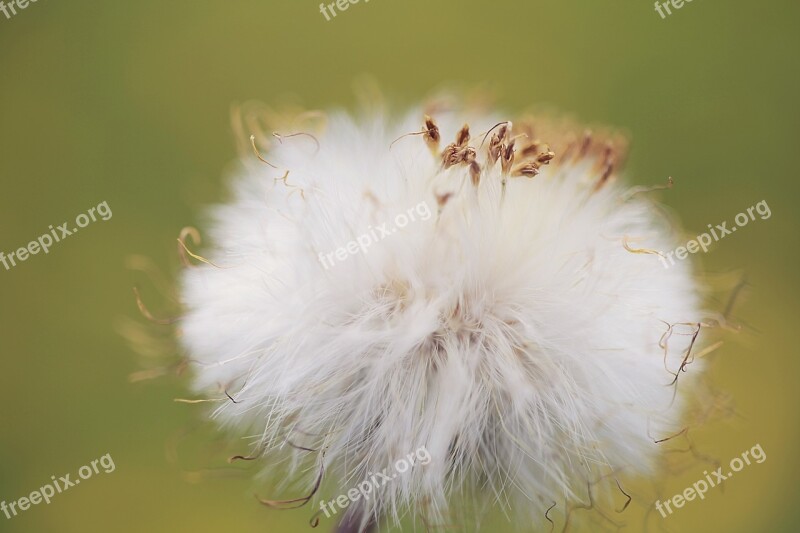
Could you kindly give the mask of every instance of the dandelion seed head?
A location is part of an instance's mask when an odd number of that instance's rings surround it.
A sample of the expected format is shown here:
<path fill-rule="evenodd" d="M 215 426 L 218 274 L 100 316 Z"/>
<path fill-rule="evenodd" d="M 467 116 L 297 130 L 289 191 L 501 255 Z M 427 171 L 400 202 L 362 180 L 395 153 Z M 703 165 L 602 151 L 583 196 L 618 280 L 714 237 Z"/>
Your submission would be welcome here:
<path fill-rule="evenodd" d="M 433 113 L 415 108 L 397 120 L 376 110 L 357 117 L 341 112 L 328 114 L 324 130 L 301 135 L 289 130 L 254 141 L 269 166 L 248 151 L 232 186 L 233 199 L 213 209 L 203 256 L 210 261 L 184 271 L 181 295 L 187 311 L 181 323 L 183 346 L 193 361 L 195 391 L 219 396 L 222 389 L 234 399 L 218 406 L 213 415 L 226 426 L 256 437 L 258 449 L 285 451 L 296 465 L 316 449 L 327 479 L 343 492 L 425 445 L 432 461 L 398 475 L 363 503 L 368 514 L 398 518 L 409 510 L 444 524 L 455 499 L 510 507 L 543 524 L 554 501 L 585 500 L 587 482 L 616 471 L 652 476 L 660 449 L 651 436 L 673 434 L 681 428 L 684 395 L 671 386 L 693 338 L 676 329 L 664 346 L 665 324 L 700 322 L 700 298 L 687 261 L 664 269 L 656 251 L 674 248 L 670 230 L 645 194 L 627 195 L 618 175 L 624 151 L 615 138 L 556 128 L 550 133 L 537 122 L 460 108 Z M 691 388 L 700 362 L 681 373 L 680 386 Z"/>

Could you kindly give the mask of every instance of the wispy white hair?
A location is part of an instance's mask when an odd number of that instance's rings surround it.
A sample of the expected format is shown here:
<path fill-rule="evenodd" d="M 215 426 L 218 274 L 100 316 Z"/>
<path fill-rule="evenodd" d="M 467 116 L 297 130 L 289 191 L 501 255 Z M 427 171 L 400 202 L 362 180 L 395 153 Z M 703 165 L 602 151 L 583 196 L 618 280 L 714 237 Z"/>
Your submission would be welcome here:
<path fill-rule="evenodd" d="M 211 245 L 202 253 L 211 263 L 187 270 L 183 279 L 183 344 L 193 363 L 196 390 L 218 395 L 222 389 L 232 397 L 214 415 L 239 431 L 259 435 L 258 452 L 282 448 L 299 460 L 313 454 L 324 479 L 343 494 L 376 472 L 390 471 L 395 461 L 424 446 L 433 460 L 398 474 L 361 502 L 365 515 L 399 517 L 410 510 L 437 524 L 452 522 L 448 508 L 456 499 L 478 509 L 495 502 L 528 515 L 518 526 L 546 523 L 544 513 L 554 502 L 587 501 L 587 485 L 613 473 L 652 474 L 659 451 L 654 439 L 680 429 L 684 395 L 674 393 L 678 373 L 683 387 L 692 384 L 683 374 L 693 337 L 691 325 L 665 343 L 665 332 L 700 321 L 699 294 L 686 261 L 665 269 L 656 252 L 674 248 L 669 227 L 645 194 L 629 194 L 615 181 L 620 152 L 613 144 L 589 135 L 557 132 L 550 145 L 538 140 L 538 124 L 462 109 L 438 112 L 430 118 L 416 108 L 397 121 L 379 112 L 355 118 L 343 112 L 330 113 L 326 128 L 313 136 L 282 130 L 262 152 L 264 165 L 251 153 L 234 184 L 232 201 L 215 208 L 208 229 Z M 420 215 L 400 227 L 398 213 Z"/>

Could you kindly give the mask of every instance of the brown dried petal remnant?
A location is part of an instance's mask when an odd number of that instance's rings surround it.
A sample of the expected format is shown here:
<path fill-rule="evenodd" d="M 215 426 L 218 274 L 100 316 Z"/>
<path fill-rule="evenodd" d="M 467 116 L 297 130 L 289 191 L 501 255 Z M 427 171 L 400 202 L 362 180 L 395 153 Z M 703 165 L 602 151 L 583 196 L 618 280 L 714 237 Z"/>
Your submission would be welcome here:
<path fill-rule="evenodd" d="M 456 139 L 456 145 L 460 147 L 466 146 L 470 139 L 469 127 L 466 123 L 458 133 Z"/>
<path fill-rule="evenodd" d="M 511 173 L 512 177 L 518 177 L 522 176 L 531 178 L 537 176 L 539 173 L 539 164 L 535 163 L 526 163 L 521 165 L 514 168 Z"/>
<path fill-rule="evenodd" d="M 515 141 L 512 139 L 508 144 L 501 147 L 501 168 L 504 174 L 508 174 L 510 171 L 514 161 L 515 157 Z"/>
<path fill-rule="evenodd" d="M 435 152 L 438 151 L 440 140 L 441 139 L 439 129 L 432 118 L 426 114 L 425 119 L 425 131 L 423 138 L 430 149 Z"/>
<path fill-rule="evenodd" d="M 620 159 L 619 151 L 624 142 L 620 138 L 607 135 L 594 135 L 587 129 L 579 140 L 566 128 L 560 126 L 555 128 L 554 135 L 559 150 L 554 150 L 549 143 L 533 137 L 535 131 L 539 131 L 527 118 L 519 123 L 520 134 L 512 136 L 512 121 L 499 122 L 484 133 L 478 134 L 481 141 L 477 148 L 470 146 L 471 135 L 469 125 L 462 126 L 456 134 L 455 141 L 445 146 L 441 152 L 436 152 L 442 135 L 434 119 L 426 113 L 421 131 L 404 134 L 391 144 L 407 136 L 422 135 L 427 145 L 434 154 L 438 153 L 441 160 L 441 169 L 446 170 L 459 165 L 465 166 L 473 186 L 479 186 L 484 169 L 491 170 L 499 160 L 502 174 L 502 197 L 504 199 L 508 177 L 522 177 L 533 178 L 541 174 L 542 167 L 554 163 L 558 165 L 576 164 L 581 159 L 588 158 L 594 161 L 594 170 L 597 174 L 593 191 L 598 191 L 611 179 Z M 479 160 L 478 152 L 487 143 L 484 161 Z M 520 147 L 516 146 L 519 138 L 529 139 Z M 439 202 L 440 211 L 449 198 L 449 195 Z M 636 254 L 644 251 L 628 249 Z"/>
<path fill-rule="evenodd" d="M 469 170 L 472 184 L 477 187 L 479 185 L 480 181 L 481 168 L 479 164 L 474 160 L 470 164 Z"/>

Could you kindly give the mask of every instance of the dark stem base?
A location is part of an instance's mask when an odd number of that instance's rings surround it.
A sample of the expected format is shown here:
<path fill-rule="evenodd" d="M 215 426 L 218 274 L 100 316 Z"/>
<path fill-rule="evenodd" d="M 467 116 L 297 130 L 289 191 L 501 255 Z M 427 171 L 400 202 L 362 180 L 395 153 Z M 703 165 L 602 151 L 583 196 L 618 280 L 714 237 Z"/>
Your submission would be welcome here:
<path fill-rule="evenodd" d="M 363 528 L 361 525 L 363 516 L 360 507 L 351 507 L 342 519 L 335 531 L 335 533 L 377 533 L 377 523 L 372 516 Z"/>

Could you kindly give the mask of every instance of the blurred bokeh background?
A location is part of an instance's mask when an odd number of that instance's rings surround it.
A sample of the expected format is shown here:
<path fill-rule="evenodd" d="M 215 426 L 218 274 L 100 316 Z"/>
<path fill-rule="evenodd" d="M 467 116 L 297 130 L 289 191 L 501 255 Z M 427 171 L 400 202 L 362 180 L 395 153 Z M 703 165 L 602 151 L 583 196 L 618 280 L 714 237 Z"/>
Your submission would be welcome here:
<path fill-rule="evenodd" d="M 299 102 L 311 108 L 350 107 L 355 103 L 354 81 L 368 74 L 398 106 L 412 103 L 445 84 L 492 89 L 500 106 L 515 112 L 534 104 L 551 106 L 590 124 L 611 124 L 630 133 L 632 144 L 626 172 L 634 184 L 655 184 L 673 175 L 677 186 L 661 195 L 692 235 L 766 199 L 773 217 L 752 223 L 698 259 L 710 274 L 747 275 L 749 286 L 735 307 L 744 332 L 727 337 L 711 371 L 718 386 L 734 398 L 739 415 L 710 425 L 693 437 L 697 448 L 725 462 L 759 442 L 769 457 L 666 519 L 650 516 L 649 530 L 715 532 L 796 531 L 800 525 L 798 498 L 798 349 L 792 329 L 798 316 L 798 181 L 797 168 L 800 81 L 797 1 L 694 1 L 662 20 L 651 1 L 374 0 L 357 4 L 327 22 L 315 2 L 251 0 L 228 2 L 193 0 L 117 2 L 39 0 L 9 19 L 0 13 L 0 251 L 9 252 L 105 200 L 114 214 L 108 222 L 98 222 L 8 271 L 0 267 L 0 500 L 11 501 L 109 452 L 117 468 L 8 520 L 0 514 L 0 532 L 158 531 L 307 531 L 311 510 L 276 512 L 256 504 L 252 492 L 273 496 L 271 480 L 229 476 L 207 430 L 180 441 L 180 435 L 196 426 L 202 408 L 172 401 L 187 395 L 184 381 L 172 378 L 130 384 L 142 362 L 118 332 L 130 320 L 141 321 L 130 288 L 138 282 L 154 311 L 173 310 L 144 274 L 125 268 L 130 255 L 148 256 L 172 281 L 178 268 L 175 239 L 182 226 L 200 223 L 202 207 L 225 198 L 225 177 L 236 155 L 229 117 L 231 104 L 256 99 L 266 103 Z M 660 490 L 668 497 L 702 476 L 703 464 L 666 480 Z M 644 530 L 644 508 L 632 506 L 623 531 Z M 492 517 L 485 530 L 505 531 L 503 518 Z"/>

